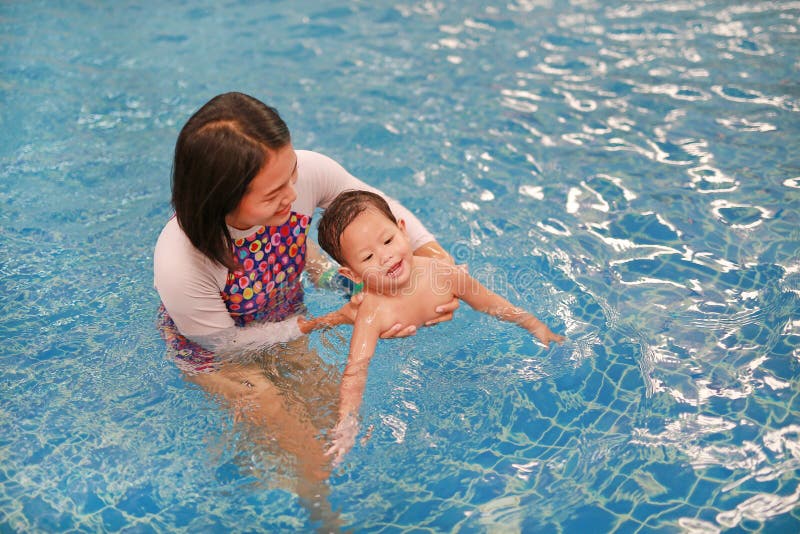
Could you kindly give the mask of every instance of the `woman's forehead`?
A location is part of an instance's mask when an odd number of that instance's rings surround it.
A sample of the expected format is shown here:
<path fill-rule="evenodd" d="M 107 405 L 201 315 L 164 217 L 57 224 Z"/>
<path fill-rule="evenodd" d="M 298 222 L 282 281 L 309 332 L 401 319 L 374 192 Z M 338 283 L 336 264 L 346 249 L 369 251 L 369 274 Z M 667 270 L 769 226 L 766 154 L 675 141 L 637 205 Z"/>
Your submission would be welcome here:
<path fill-rule="evenodd" d="M 260 194 L 267 194 L 284 186 L 287 182 L 291 180 L 297 170 L 298 162 L 298 158 L 290 144 L 286 147 L 271 152 L 270 156 L 262 169 L 258 172 L 249 185 L 248 190 Z"/>

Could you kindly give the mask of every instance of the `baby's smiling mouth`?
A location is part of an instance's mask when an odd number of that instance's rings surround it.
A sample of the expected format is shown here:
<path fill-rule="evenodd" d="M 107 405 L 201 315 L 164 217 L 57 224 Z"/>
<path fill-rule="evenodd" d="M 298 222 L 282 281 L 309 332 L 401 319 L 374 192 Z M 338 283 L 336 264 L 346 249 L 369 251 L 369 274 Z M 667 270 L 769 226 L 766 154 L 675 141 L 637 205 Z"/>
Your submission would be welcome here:
<path fill-rule="evenodd" d="M 390 268 L 387 272 L 387 276 L 393 277 L 400 269 L 402 265 L 402 260 L 400 260 Z"/>

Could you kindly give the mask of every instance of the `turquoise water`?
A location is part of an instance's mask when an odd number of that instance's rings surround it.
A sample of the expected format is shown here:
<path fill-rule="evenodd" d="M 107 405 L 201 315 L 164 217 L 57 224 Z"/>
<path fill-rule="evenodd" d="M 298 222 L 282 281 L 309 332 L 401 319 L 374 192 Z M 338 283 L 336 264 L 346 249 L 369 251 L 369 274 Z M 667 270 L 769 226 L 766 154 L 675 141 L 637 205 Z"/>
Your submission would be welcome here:
<path fill-rule="evenodd" d="M 274 454 L 253 446 L 227 410 L 187 381 L 168 358 L 154 324 L 158 299 L 152 287 L 152 245 L 168 216 L 170 155 L 180 126 L 195 109 L 218 92 L 239 89 L 277 106 L 293 132 L 295 146 L 325 152 L 415 210 L 444 245 L 480 279 L 570 337 L 565 345 L 545 351 L 520 330 L 462 307 L 455 320 L 409 339 L 382 343 L 373 362 L 362 417 L 371 438 L 357 445 L 330 480 L 330 504 L 356 532 L 685 532 L 800 531 L 800 120 L 800 2 L 620 2 L 511 0 L 506 2 L 302 2 L 119 3 L 29 2 L 0 5 L 0 176 L 0 286 L 2 293 L 0 408 L 0 531 L 308 531 L 315 526 L 294 494 L 276 483 Z M 344 364 L 347 329 L 310 338 L 324 360 Z M 318 314 L 342 303 L 340 295 L 309 288 L 308 308 Z"/>

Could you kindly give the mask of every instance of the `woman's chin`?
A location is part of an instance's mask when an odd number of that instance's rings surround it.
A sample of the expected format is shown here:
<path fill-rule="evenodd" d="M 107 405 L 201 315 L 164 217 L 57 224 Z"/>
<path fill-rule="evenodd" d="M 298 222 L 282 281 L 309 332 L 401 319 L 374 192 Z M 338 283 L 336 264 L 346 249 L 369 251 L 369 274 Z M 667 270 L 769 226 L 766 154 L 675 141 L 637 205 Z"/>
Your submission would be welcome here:
<path fill-rule="evenodd" d="M 284 224 L 289 218 L 291 214 L 291 209 L 289 209 L 284 212 L 280 212 L 273 215 L 263 226 L 279 226 Z"/>

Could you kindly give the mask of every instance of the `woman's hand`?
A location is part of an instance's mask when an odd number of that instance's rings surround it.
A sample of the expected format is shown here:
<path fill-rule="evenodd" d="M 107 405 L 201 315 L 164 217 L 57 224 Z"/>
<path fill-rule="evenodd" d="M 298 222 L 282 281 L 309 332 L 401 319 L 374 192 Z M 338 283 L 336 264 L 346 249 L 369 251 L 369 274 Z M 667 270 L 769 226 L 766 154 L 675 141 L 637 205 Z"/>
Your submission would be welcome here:
<path fill-rule="evenodd" d="M 340 322 L 336 324 L 354 324 L 358 311 L 359 307 L 363 301 L 364 297 L 364 293 L 359 293 L 352 296 L 349 301 L 336 312 L 333 313 L 340 315 Z"/>
<path fill-rule="evenodd" d="M 350 298 L 348 302 L 338 310 L 317 318 L 306 319 L 301 316 L 298 320 L 298 325 L 302 334 L 307 334 L 317 329 L 328 328 L 343 324 L 354 324 L 358 309 L 364 298 L 364 293 L 358 293 Z M 446 321 L 452 320 L 455 311 L 459 306 L 459 299 L 455 297 L 448 303 L 437 307 L 435 311 L 439 316 L 425 323 L 426 327 Z M 379 335 L 381 339 L 400 338 L 416 335 L 417 329 L 416 325 L 405 325 L 397 323 Z"/>
<path fill-rule="evenodd" d="M 399 338 L 412 336 L 416 334 L 416 326 L 412 325 L 408 326 L 405 326 L 399 323 L 397 323 L 388 330 L 380 334 L 380 338 L 382 339 Z"/>
<path fill-rule="evenodd" d="M 449 303 L 436 307 L 435 312 L 439 314 L 439 316 L 425 323 L 425 326 L 431 326 L 443 322 L 452 320 L 454 316 L 454 312 L 458 309 L 460 302 L 457 297 L 453 297 L 453 298 Z"/>
<path fill-rule="evenodd" d="M 459 307 L 460 303 L 459 299 L 454 296 L 453 300 L 446 304 L 438 306 L 435 311 L 439 316 L 425 323 L 425 326 L 431 326 L 446 321 L 452 320 L 455 310 Z M 397 323 L 379 336 L 383 339 L 408 337 L 416 334 L 417 328 L 413 325 L 407 326 Z"/>

